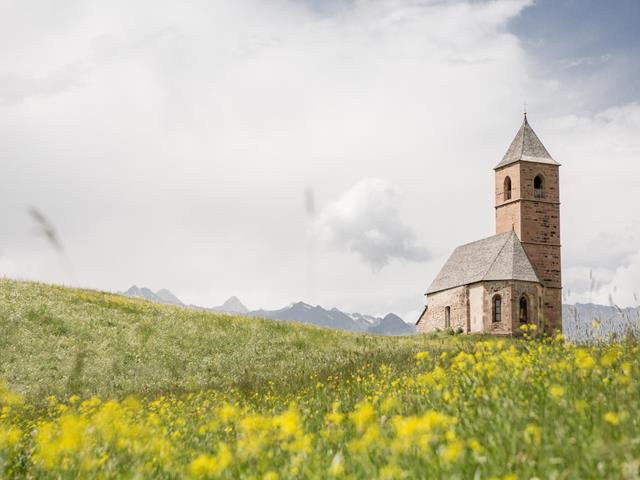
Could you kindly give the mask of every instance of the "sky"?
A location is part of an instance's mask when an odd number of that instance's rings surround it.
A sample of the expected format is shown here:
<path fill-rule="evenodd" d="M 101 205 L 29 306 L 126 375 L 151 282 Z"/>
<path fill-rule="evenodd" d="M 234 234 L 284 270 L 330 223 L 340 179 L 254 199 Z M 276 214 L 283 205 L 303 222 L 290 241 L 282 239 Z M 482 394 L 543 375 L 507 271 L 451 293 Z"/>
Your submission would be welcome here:
<path fill-rule="evenodd" d="M 640 5 L 637 1 L 553 0 L 525 1 L 348 0 L 124 1 L 0 1 L 0 276 L 116 291 L 135 285 L 171 290 L 186 303 L 216 306 L 235 294 L 250 308 L 278 308 L 295 301 L 378 315 L 393 312 L 413 322 L 424 304 L 423 294 L 452 250 L 458 245 L 495 234 L 493 171 L 521 124 L 525 103 L 530 123 L 561 168 L 561 223 L 564 299 L 566 303 L 587 302 L 633 306 L 640 304 L 640 67 Z"/>

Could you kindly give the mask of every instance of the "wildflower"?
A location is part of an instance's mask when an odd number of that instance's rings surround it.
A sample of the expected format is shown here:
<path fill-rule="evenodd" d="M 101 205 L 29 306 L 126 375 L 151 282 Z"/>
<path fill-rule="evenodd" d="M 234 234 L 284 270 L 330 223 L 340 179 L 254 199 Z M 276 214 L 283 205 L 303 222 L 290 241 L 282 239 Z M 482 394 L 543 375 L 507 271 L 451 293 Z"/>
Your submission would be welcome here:
<path fill-rule="evenodd" d="M 440 456 L 444 463 L 449 464 L 455 462 L 461 455 L 463 451 L 463 443 L 459 440 L 454 440 L 446 444 L 440 451 Z"/>
<path fill-rule="evenodd" d="M 468 441 L 468 445 L 471 450 L 475 453 L 477 454 L 481 453 L 482 449 L 480 442 L 477 439 L 473 438 Z"/>
<path fill-rule="evenodd" d="M 217 454 L 213 457 L 205 454 L 201 454 L 192 461 L 189 467 L 189 471 L 193 477 L 200 478 L 221 474 L 231 463 L 232 459 L 232 454 L 228 446 L 220 443 Z"/>
<path fill-rule="evenodd" d="M 237 417 L 238 412 L 236 408 L 232 405 L 228 403 L 224 403 L 224 404 L 220 406 L 217 410 L 217 416 L 221 422 L 226 423 L 230 422 Z"/>
<path fill-rule="evenodd" d="M 615 413 L 610 411 L 611 412 L 606 412 L 603 416 L 603 420 L 608 423 L 614 426 L 618 426 L 620 422 L 620 420 L 619 415 Z"/>
<path fill-rule="evenodd" d="M 275 426 L 279 427 L 280 431 L 280 438 L 285 439 L 291 437 L 296 434 L 301 427 L 301 423 L 299 414 L 294 404 L 291 404 L 289 409 L 273 419 L 273 422 Z"/>
<path fill-rule="evenodd" d="M 595 362 L 591 356 L 584 350 L 580 349 L 575 352 L 575 363 L 578 368 L 582 370 L 587 370 L 593 368 L 595 364 Z"/>
<path fill-rule="evenodd" d="M 20 440 L 22 436 L 21 430 L 15 427 L 10 427 L 6 428 L 0 425 L 0 450 L 4 449 L 9 448 L 17 444 Z"/>
<path fill-rule="evenodd" d="M 525 428 L 524 435 L 525 441 L 533 445 L 538 446 L 541 444 L 541 431 L 540 427 L 534 424 L 530 424 Z"/>
<path fill-rule="evenodd" d="M 349 416 L 359 432 L 363 431 L 366 426 L 375 419 L 375 411 L 372 405 L 368 401 L 363 401 L 358 404 L 354 410 Z"/>
<path fill-rule="evenodd" d="M 366 452 L 370 450 L 378 441 L 381 437 L 381 432 L 379 426 L 375 424 L 369 425 L 360 438 L 358 438 L 350 442 L 348 446 L 351 453 L 356 454 L 361 454 Z"/>
<path fill-rule="evenodd" d="M 553 385 L 549 390 L 550 395 L 554 398 L 556 399 L 560 398 L 564 395 L 565 391 L 565 389 L 564 388 L 557 385 Z"/>
<path fill-rule="evenodd" d="M 394 464 L 388 464 L 383 467 L 380 471 L 380 479 L 385 480 L 397 480 L 401 479 L 405 477 L 405 472 L 398 466 Z"/>
<path fill-rule="evenodd" d="M 601 357 L 600 362 L 603 367 L 608 367 L 614 364 L 618 359 L 621 353 L 615 350 L 611 350 Z"/>
<path fill-rule="evenodd" d="M 420 351 L 422 352 L 418 352 L 415 356 L 416 360 L 420 362 L 423 361 L 425 361 L 429 359 L 429 352 L 425 351 Z"/>

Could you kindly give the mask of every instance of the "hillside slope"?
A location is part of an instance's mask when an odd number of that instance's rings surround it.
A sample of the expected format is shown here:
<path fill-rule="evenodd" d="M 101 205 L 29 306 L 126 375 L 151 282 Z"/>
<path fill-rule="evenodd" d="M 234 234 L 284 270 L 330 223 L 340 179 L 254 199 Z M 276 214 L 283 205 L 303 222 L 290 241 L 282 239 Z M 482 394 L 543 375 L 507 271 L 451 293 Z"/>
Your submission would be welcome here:
<path fill-rule="evenodd" d="M 234 386 L 253 390 L 271 381 L 285 385 L 305 384 L 334 371 L 355 368 L 366 362 L 400 364 L 411 361 L 416 351 L 426 348 L 427 342 L 444 342 L 420 337 L 388 338 L 348 333 L 280 322 L 231 316 L 176 307 L 106 293 L 0 279 L 0 376 L 15 390 L 35 400 L 43 400 L 47 395 L 94 394 L 119 397 L 131 393 L 145 394 L 173 390 L 188 390 L 209 387 Z"/>

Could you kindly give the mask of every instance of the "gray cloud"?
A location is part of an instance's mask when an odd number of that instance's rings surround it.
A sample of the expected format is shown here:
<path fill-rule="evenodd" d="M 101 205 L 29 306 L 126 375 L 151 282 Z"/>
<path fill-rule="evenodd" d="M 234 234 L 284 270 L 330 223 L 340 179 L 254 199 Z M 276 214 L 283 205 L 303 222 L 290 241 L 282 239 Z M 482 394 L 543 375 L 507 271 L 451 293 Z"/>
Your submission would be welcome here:
<path fill-rule="evenodd" d="M 313 227 L 322 244 L 330 248 L 356 253 L 375 270 L 379 270 L 394 259 L 418 262 L 424 262 L 430 258 L 426 248 L 417 244 L 414 231 L 402 222 L 399 215 L 400 194 L 396 188 L 381 179 L 364 179 L 342 194 L 340 198 L 326 206 L 319 215 Z"/>

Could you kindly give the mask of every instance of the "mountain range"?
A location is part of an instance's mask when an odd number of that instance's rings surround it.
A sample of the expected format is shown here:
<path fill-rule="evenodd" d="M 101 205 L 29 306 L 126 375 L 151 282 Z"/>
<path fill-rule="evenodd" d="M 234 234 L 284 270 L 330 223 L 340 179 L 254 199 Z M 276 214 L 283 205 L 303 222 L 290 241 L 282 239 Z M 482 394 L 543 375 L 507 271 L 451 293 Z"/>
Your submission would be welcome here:
<path fill-rule="evenodd" d="M 150 288 L 134 286 L 121 293 L 126 296 L 145 299 L 155 302 L 230 314 L 240 314 L 254 317 L 290 321 L 355 332 L 362 332 L 381 335 L 409 335 L 415 333 L 415 325 L 404 322 L 398 315 L 390 313 L 383 317 L 378 317 L 357 313 L 346 313 L 336 308 L 328 310 L 318 305 L 314 306 L 301 302 L 293 303 L 281 309 L 275 310 L 266 310 L 262 309 L 251 311 L 235 296 L 231 297 L 221 305 L 212 307 L 204 307 L 186 304 L 165 288 L 154 292 Z"/>
<path fill-rule="evenodd" d="M 390 313 L 383 317 L 378 317 L 357 313 L 347 313 L 335 308 L 328 310 L 318 305 L 314 306 L 301 302 L 293 303 L 279 310 L 257 310 L 251 311 L 234 295 L 221 305 L 207 308 L 194 305 L 187 305 L 167 289 L 162 289 L 155 292 L 147 288 L 140 288 L 134 285 L 122 294 L 127 296 L 147 299 L 159 303 L 171 304 L 210 311 L 244 315 L 269 319 L 290 321 L 349 331 L 385 335 L 409 335 L 415 333 L 415 326 L 405 322 L 397 315 Z M 580 304 L 570 305 L 564 304 L 563 309 L 563 335 L 570 340 L 578 342 L 604 340 L 612 336 L 617 337 L 630 333 L 640 336 L 640 307 L 630 308 L 591 304 Z"/>

